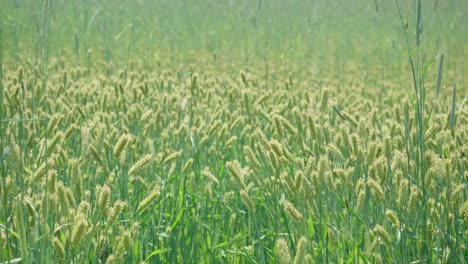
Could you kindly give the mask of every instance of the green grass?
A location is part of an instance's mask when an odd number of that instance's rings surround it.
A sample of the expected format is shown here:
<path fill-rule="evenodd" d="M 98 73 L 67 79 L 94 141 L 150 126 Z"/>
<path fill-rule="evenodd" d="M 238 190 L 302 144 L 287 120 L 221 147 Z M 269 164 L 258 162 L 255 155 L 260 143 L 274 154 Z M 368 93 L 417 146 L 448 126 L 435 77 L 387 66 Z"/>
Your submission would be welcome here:
<path fill-rule="evenodd" d="M 19 261 L 26 263 L 361 263 L 465 263 L 468 257 L 467 240 L 468 233 L 467 150 L 466 60 L 466 3 L 454 1 L 334 1 L 248 1 L 226 2 L 203 0 L 189 2 L 167 1 L 75 1 L 37 1 L 0 1 L 0 82 L 1 100 L 0 147 L 3 151 L 0 167 L 0 263 Z"/>

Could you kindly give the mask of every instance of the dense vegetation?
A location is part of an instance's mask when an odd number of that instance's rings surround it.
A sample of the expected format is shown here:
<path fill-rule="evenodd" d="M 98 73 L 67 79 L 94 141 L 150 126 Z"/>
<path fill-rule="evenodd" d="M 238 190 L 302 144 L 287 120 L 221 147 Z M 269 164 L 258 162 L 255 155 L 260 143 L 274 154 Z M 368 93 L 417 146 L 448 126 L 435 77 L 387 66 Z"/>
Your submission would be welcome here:
<path fill-rule="evenodd" d="M 244 1 L 168 1 L 64 1 L 10 1 L 0 0 L 0 147 L 3 153 L 0 163 L 0 263 L 263 263 L 465 263 L 468 258 L 467 128 L 468 124 L 466 77 L 468 41 L 467 3 L 463 1 L 344 1 Z"/>

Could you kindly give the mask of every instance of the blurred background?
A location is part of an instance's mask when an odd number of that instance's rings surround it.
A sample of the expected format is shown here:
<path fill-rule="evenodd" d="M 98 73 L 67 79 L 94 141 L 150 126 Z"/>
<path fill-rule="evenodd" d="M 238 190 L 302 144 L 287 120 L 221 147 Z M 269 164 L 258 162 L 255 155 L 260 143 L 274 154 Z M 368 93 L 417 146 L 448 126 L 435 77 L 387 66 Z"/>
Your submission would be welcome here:
<path fill-rule="evenodd" d="M 65 57 L 69 63 L 81 65 L 97 63 L 111 63 L 131 67 L 139 63 L 151 68 L 156 65 L 188 63 L 207 63 L 215 65 L 250 65 L 256 67 L 263 64 L 268 65 L 289 65 L 297 71 L 312 65 L 330 64 L 343 70 L 349 62 L 367 65 L 382 65 L 400 67 L 407 64 L 408 53 L 404 37 L 402 24 L 395 1 L 371 0 L 339 0 L 335 1 L 313 0 L 306 1 L 292 0 L 236 0 L 226 1 L 204 0 L 160 0 L 156 1 L 134 0 L 83 0 L 77 1 L 55 0 L 0 0 L 0 16 L 4 62 L 25 59 L 37 62 L 52 57 Z M 466 56 L 468 48 L 468 1 L 444 0 L 423 1 L 423 34 L 425 53 L 435 57 L 444 52 L 446 69 L 456 68 L 456 63 L 451 61 L 455 57 Z M 416 1 L 409 0 L 399 1 L 404 25 L 407 29 L 411 46 L 415 44 L 416 14 Z"/>

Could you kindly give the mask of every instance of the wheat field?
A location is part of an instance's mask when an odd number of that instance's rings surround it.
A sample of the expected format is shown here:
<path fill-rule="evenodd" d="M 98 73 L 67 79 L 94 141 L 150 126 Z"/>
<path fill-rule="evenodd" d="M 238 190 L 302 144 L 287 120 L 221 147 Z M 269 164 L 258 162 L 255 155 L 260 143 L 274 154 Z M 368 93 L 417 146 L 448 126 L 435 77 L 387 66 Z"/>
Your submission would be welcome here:
<path fill-rule="evenodd" d="M 467 156 L 468 111 L 467 97 L 468 5 L 463 1 L 333 1 L 168 1 L 64 1 L 5 1 L 0 1 L 0 147 L 3 152 L 0 165 L 0 263 L 440 263 L 466 263 L 468 259 L 468 225 Z"/>

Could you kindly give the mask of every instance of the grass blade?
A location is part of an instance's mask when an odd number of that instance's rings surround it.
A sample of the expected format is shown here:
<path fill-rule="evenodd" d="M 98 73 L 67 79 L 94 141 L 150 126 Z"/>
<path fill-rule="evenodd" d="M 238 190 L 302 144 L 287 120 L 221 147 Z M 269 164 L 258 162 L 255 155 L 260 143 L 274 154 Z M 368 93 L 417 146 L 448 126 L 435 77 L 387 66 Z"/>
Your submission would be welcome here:
<path fill-rule="evenodd" d="M 0 264 L 9 263 L 7 264 L 21 263 L 22 259 L 23 258 L 13 258 L 15 259 L 8 260 L 5 262 L 1 262 Z"/>
<path fill-rule="evenodd" d="M 2 29 L 0 26 L 0 104 L 3 106 L 3 52 L 2 54 L 3 48 L 3 40 L 2 33 Z M 4 119 L 3 118 L 3 107 L 1 107 L 0 108 L 0 120 Z"/>
<path fill-rule="evenodd" d="M 418 47 L 420 44 L 420 40 L 423 28 L 422 27 L 422 15 L 421 4 L 421 0 L 418 1 L 417 14 L 416 32 L 416 43 Z"/>
<path fill-rule="evenodd" d="M 438 98 L 439 94 L 440 88 L 442 77 L 443 66 L 444 58 L 444 54 L 442 54 L 440 60 L 439 64 L 437 80 L 436 87 L 436 98 Z"/>
<path fill-rule="evenodd" d="M 456 87 L 454 84 L 453 90 L 452 101 L 452 105 L 450 115 L 450 127 L 452 132 L 455 124 L 455 112 L 456 102 L 455 104 L 456 98 Z"/>
<path fill-rule="evenodd" d="M 86 28 L 85 34 L 86 36 L 86 34 L 89 30 L 90 27 L 96 18 L 99 13 L 101 12 L 101 8 L 98 8 L 94 13 L 89 22 Z"/>

